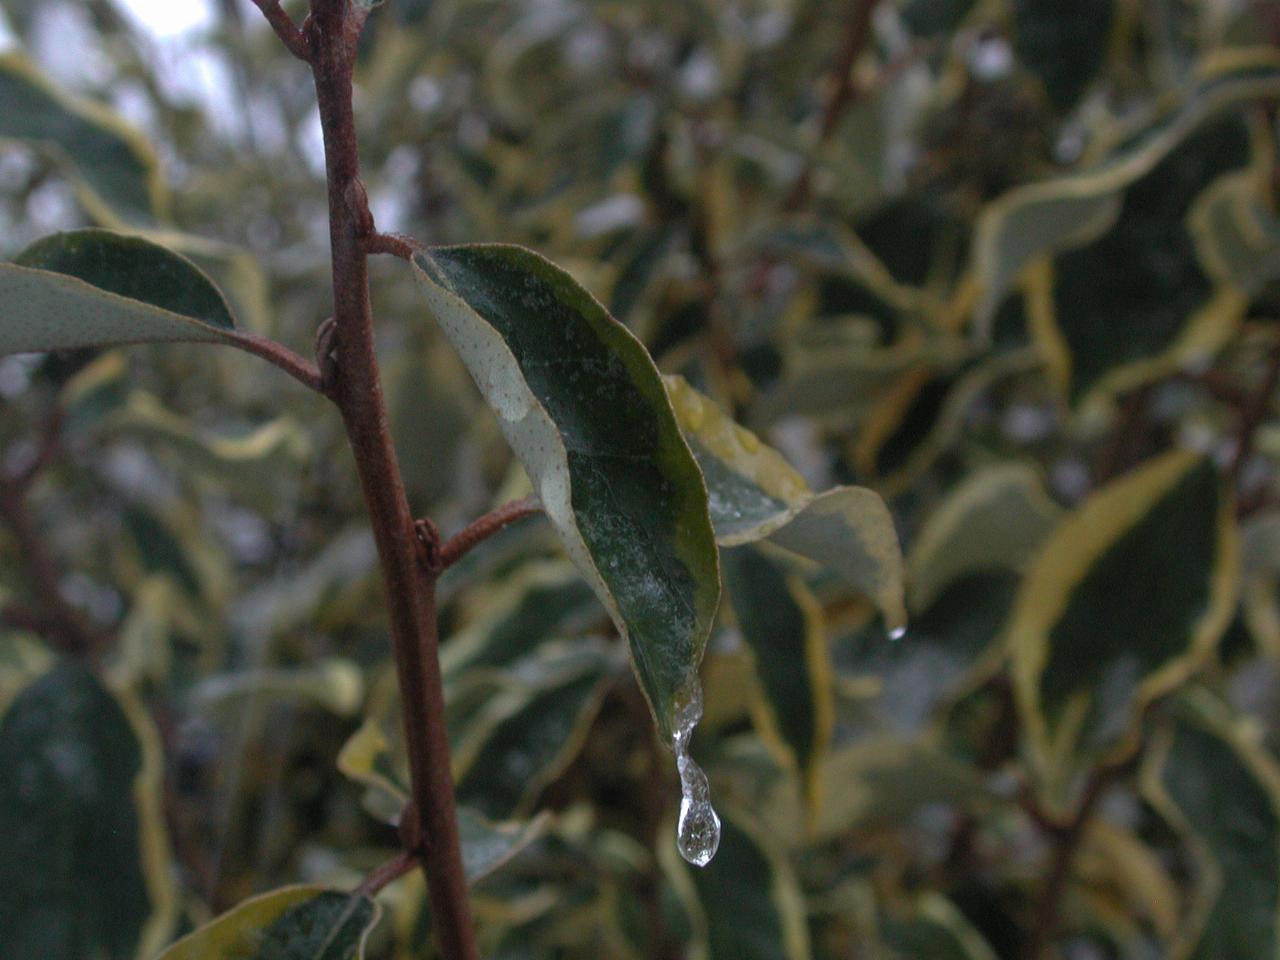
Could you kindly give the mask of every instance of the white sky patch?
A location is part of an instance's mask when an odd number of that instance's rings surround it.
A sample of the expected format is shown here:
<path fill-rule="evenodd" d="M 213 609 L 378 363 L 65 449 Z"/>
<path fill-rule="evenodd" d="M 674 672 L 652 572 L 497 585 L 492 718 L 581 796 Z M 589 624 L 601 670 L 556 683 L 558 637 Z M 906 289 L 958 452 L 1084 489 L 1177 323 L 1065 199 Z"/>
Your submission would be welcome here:
<path fill-rule="evenodd" d="M 210 0 L 114 0 L 117 7 L 134 22 L 160 40 L 186 36 L 206 30 L 215 23 L 215 14 Z"/>

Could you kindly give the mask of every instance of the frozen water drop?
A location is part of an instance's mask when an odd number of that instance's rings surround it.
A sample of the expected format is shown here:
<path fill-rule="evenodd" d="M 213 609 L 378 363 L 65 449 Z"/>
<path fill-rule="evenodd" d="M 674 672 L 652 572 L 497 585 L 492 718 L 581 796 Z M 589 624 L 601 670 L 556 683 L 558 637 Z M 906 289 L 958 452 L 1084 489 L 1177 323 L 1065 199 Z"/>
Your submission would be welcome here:
<path fill-rule="evenodd" d="M 682 857 L 688 862 L 699 867 L 705 867 L 716 853 L 719 844 L 721 824 L 718 816 L 709 802 L 696 803 L 684 796 L 681 803 L 677 836 L 677 847 Z"/>
<path fill-rule="evenodd" d="M 720 841 L 720 820 L 710 802 L 710 791 L 707 776 L 687 752 L 692 731 L 702 714 L 701 690 L 695 685 L 682 707 L 677 710 L 677 722 L 673 737 L 682 795 L 677 831 L 677 847 L 681 855 L 687 862 L 700 867 L 706 866 L 715 855 Z"/>
<path fill-rule="evenodd" d="M 907 630 L 906 626 L 899 626 L 892 629 L 889 634 L 889 639 L 895 642 L 900 641 L 905 637 Z"/>

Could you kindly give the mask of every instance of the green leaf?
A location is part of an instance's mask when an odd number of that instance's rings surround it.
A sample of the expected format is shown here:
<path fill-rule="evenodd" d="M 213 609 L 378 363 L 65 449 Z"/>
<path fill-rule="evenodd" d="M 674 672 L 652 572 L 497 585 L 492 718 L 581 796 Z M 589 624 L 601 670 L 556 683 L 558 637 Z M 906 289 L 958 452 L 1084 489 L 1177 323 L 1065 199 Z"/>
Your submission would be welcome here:
<path fill-rule="evenodd" d="M 1115 15 L 1115 0 L 1012 0 L 1015 28 L 1015 47 L 1020 61 L 1039 77 L 1053 105 L 1060 111 L 1067 111 L 1079 100 L 1104 61 Z"/>
<path fill-rule="evenodd" d="M 553 681 L 536 684 L 514 684 L 490 700 L 469 724 L 475 732 L 466 731 L 454 755 L 459 801 L 492 818 L 526 814 L 538 795 L 568 764 L 581 749 L 612 676 L 607 655 L 585 653 L 556 668 L 559 674 Z"/>
<path fill-rule="evenodd" d="M 1280 947 L 1277 917 L 1280 912 L 1280 769 L 1252 733 L 1230 717 L 1225 705 L 1196 691 L 1178 702 L 1172 727 L 1161 732 L 1143 770 L 1144 791 L 1153 804 L 1185 835 L 1197 863 L 1196 895 L 1185 915 L 1184 930 L 1169 955 L 1180 960 L 1227 960 L 1246 957 L 1275 957 Z"/>
<path fill-rule="evenodd" d="M 986 208 L 979 219 L 974 244 L 974 267 L 983 296 L 977 312 L 979 330 L 987 336 L 994 313 L 1026 266 L 1043 257 L 1090 243 L 1110 231 L 1121 217 L 1129 187 L 1152 173 L 1189 135 L 1223 112 L 1252 99 L 1274 96 L 1280 89 L 1280 61 L 1272 53 L 1247 53 L 1230 60 L 1224 68 L 1202 70 L 1198 83 L 1138 134 L 1112 149 L 1109 156 L 1080 173 L 1014 189 Z M 1167 199 L 1169 206 L 1191 201 L 1184 188 Z M 1156 188 L 1157 193 L 1168 190 L 1168 183 Z M 1148 250 L 1149 244 L 1139 244 L 1139 251 Z"/>
<path fill-rule="evenodd" d="M 663 737 L 670 741 L 680 709 L 693 698 L 701 656 L 719 598 L 718 561 L 701 474 L 680 433 L 653 362 L 638 341 L 566 273 L 530 251 L 509 245 L 445 247 L 415 254 L 413 265 L 419 286 L 442 329 L 467 366 L 529 476 L 567 552 L 628 640 L 634 667 Z"/>
<path fill-rule="evenodd" d="M 1231 334 L 1248 304 L 1243 292 L 1233 286 L 1215 286 L 1201 264 L 1186 221 L 1197 196 L 1219 176 L 1249 163 L 1250 137 L 1242 117 L 1229 114 L 1203 126 L 1166 155 L 1151 171 L 1128 186 L 1115 224 L 1088 245 L 1063 252 L 1029 276 L 1028 305 L 1033 341 L 1048 364 L 1050 376 L 1069 401 L 1088 407 L 1114 393 L 1211 357 Z"/>
<path fill-rule="evenodd" d="M 759 828 L 749 824 L 740 813 L 722 818 L 720 846 L 715 858 L 706 867 L 690 870 L 682 864 L 668 863 L 668 872 L 681 871 L 676 882 L 686 891 L 699 933 L 706 939 L 708 960 L 804 960 L 812 956 L 805 916 L 804 903 L 799 884 L 785 860 L 768 847 Z M 671 861 L 674 855 L 664 854 Z"/>
<path fill-rule="evenodd" d="M 571 565 L 558 562 L 545 562 L 532 565 L 516 573 L 508 583 L 485 591 L 483 612 L 477 619 L 453 635 L 441 651 L 441 661 L 447 682 L 471 669 L 506 667 L 524 657 L 535 654 L 541 644 L 575 634 L 602 617 L 602 611 L 593 592 Z"/>
<path fill-rule="evenodd" d="M 858 439 L 852 450 L 855 469 L 865 476 L 876 478 L 876 488 L 889 498 L 906 490 L 964 435 L 973 407 L 990 394 L 996 384 L 1040 367 L 1040 360 L 1031 349 L 1015 349 L 992 354 L 965 367 L 938 373 L 927 364 L 907 372 L 892 385 L 859 423 Z"/>
<path fill-rule="evenodd" d="M 796 814 L 801 809 L 795 786 L 783 778 L 775 783 L 760 801 L 759 808 L 771 835 L 788 844 L 836 841 L 853 830 L 867 830 L 904 823 L 922 807 L 939 803 L 971 807 L 989 801 L 980 770 L 919 740 L 890 736 L 874 736 L 831 750 L 824 761 L 820 782 L 824 793 L 817 819 L 804 831 L 797 829 L 803 819 Z"/>
<path fill-rule="evenodd" d="M 103 230 L 91 229 L 51 235 L 24 251 L 13 264 L 0 264 L 0 301 L 5 312 L 0 319 L 0 355 L 156 341 L 192 341 L 246 345 L 253 337 L 238 332 L 226 301 L 208 278 L 186 258 L 142 238 Z"/>
<path fill-rule="evenodd" d="M 732 421 L 718 406 L 679 377 L 665 377 L 675 413 L 707 481 L 712 519 L 720 545 L 733 546 L 764 540 L 811 564 L 834 572 L 850 586 L 874 600 L 891 632 L 903 628 L 906 622 L 902 558 L 892 517 L 878 493 L 860 487 L 837 487 L 816 496 L 785 459 L 748 430 Z"/>
<path fill-rule="evenodd" d="M 835 659 L 840 676 L 852 688 L 873 690 L 874 695 L 859 696 L 858 708 L 887 729 L 905 735 L 921 733 L 941 706 L 962 692 L 975 674 L 980 674 L 991 660 L 1011 609 L 1017 585 L 1015 574 L 998 571 L 963 575 L 952 582 L 925 608 L 913 611 L 911 629 L 896 643 L 886 644 L 875 620 L 870 620 L 836 647 Z"/>
<path fill-rule="evenodd" d="M 1280 277 L 1280 222 L 1269 207 L 1269 159 L 1267 164 L 1256 164 L 1254 169 L 1222 176 L 1198 197 L 1188 215 L 1188 225 L 1199 260 L 1207 275 L 1216 282 L 1230 284 L 1247 296 L 1255 296 L 1270 282 Z"/>
<path fill-rule="evenodd" d="M 359 667 L 350 660 L 332 657 L 312 661 L 294 668 L 260 668 L 207 676 L 194 685 L 190 693 L 193 705 L 203 709 L 244 709 L 244 699 L 268 698 L 273 702 L 308 701 L 339 716 L 349 717 L 357 714 L 364 702 L 365 690 L 364 677 Z"/>
<path fill-rule="evenodd" d="M 1010 463 L 989 467 L 974 473 L 950 491 L 929 516 L 912 545 L 908 558 L 908 596 L 913 612 L 926 610 L 955 581 L 970 574 L 999 570 L 1021 571 L 1065 513 L 1047 494 L 1039 471 L 1028 464 Z"/>
<path fill-rule="evenodd" d="M 296 421 L 283 416 L 236 436 L 215 434 L 201 430 L 191 421 L 173 413 L 155 396 L 135 390 L 124 404 L 102 422 L 100 428 L 107 435 L 134 437 L 147 441 L 156 453 L 170 462 L 195 484 L 231 492 L 248 503 L 260 507 L 270 502 L 273 491 L 282 486 L 281 479 L 297 478 L 311 449 L 310 440 Z"/>
<path fill-rule="evenodd" d="M 24 57 L 10 52 L 0 56 L 0 102 L 6 107 L 0 114 L 0 138 L 27 140 L 46 148 L 73 176 L 82 202 L 96 220 L 109 224 L 149 222 L 165 203 L 164 188 L 154 151 L 139 132 L 101 105 L 76 98 L 59 89 Z"/>
<path fill-rule="evenodd" d="M 362 960 L 365 954 L 365 940 L 380 917 L 380 907 L 369 897 L 311 886 L 298 886 L 281 889 L 246 900 L 230 911 L 169 947 L 157 960 Z"/>
<path fill-rule="evenodd" d="M 903 960 L 926 958 L 930 960 L 996 960 L 996 954 L 982 936 L 951 901 L 936 892 L 927 892 L 918 899 L 910 916 L 904 919 L 888 916 L 882 919 L 882 939 L 886 947 Z"/>
<path fill-rule="evenodd" d="M 788 576 L 755 547 L 744 546 L 725 551 L 722 559 L 729 593 L 741 633 L 752 651 L 763 695 L 756 714 L 760 735 L 800 772 L 806 785 L 806 799 L 812 811 L 820 799 L 819 768 L 832 736 L 835 720 L 832 674 L 824 620 L 820 605 L 800 580 Z"/>
<path fill-rule="evenodd" d="M 13 696 L 0 722 L 0 928 L 3 932 L 2 956 L 76 960 L 92 957 L 126 960 L 153 955 L 168 939 L 176 912 L 161 802 L 162 760 L 157 736 L 140 705 L 129 694 L 112 695 L 92 673 L 76 663 L 47 661 L 47 668 Z"/>
<path fill-rule="evenodd" d="M 1234 609 L 1239 563 L 1233 505 L 1210 460 L 1189 453 L 1172 451 L 1101 489 L 1075 511 L 1048 540 L 1024 580 L 1007 633 L 1012 657 L 1015 694 L 1029 734 L 1034 759 L 1056 787 L 1070 771 L 1072 754 L 1096 755 L 1124 749 L 1134 743 L 1137 716 L 1143 705 L 1182 682 L 1211 652 L 1228 625 Z"/>

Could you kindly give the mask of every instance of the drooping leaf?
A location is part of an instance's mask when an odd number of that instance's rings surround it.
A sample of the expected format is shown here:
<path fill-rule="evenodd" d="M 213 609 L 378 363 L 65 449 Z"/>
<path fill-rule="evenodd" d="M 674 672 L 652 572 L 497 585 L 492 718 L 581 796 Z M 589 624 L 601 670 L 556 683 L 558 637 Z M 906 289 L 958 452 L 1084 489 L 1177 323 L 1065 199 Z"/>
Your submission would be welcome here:
<path fill-rule="evenodd" d="M 529 251 L 508 245 L 439 248 L 414 255 L 414 273 L 432 312 L 471 373 L 531 480 L 569 555 L 628 640 L 636 672 L 663 736 L 670 741 L 679 709 L 690 699 L 703 649 L 719 599 L 717 554 L 707 509 L 705 484 L 677 426 L 656 368 L 641 344 L 565 272 Z"/>
<path fill-rule="evenodd" d="M 58 88 L 22 55 L 8 52 L 0 57 L 0 102 L 6 107 L 0 114 L 0 138 L 26 140 L 46 148 L 73 177 L 83 204 L 98 221 L 110 224 L 123 222 L 146 223 L 163 210 L 165 196 L 155 154 L 142 135 L 102 105 L 76 98 Z"/>
<path fill-rule="evenodd" d="M 695 925 L 706 939 L 708 960 L 804 960 L 812 956 L 800 887 L 787 862 L 767 845 L 761 830 L 739 813 L 723 816 L 720 845 L 716 857 L 705 868 L 690 870 L 682 864 L 670 864 L 667 869 L 684 871 L 692 888 Z"/>
<path fill-rule="evenodd" d="M 1211 461 L 1190 453 L 1172 451 L 1104 487 L 1077 509 L 1046 542 L 1024 581 L 1008 631 L 1016 697 L 1030 736 L 1034 760 L 1054 778 L 1068 772 L 1072 753 L 1098 756 L 1132 742 L 1136 717 L 1142 706 L 1179 683 L 1207 657 L 1228 625 L 1233 609 L 1238 577 L 1237 539 L 1231 497 L 1225 493 Z"/>
<path fill-rule="evenodd" d="M 1226 960 L 1237 957 L 1272 957 L 1280 948 L 1280 769 L 1254 736 L 1231 717 L 1223 704 L 1196 690 L 1179 701 L 1171 727 L 1162 731 L 1143 771 L 1146 797 L 1185 835 L 1198 866 L 1194 899 L 1183 910 L 1184 925 L 1169 955 L 1177 960 Z"/>
<path fill-rule="evenodd" d="M 0 355 L 148 342 L 183 341 L 232 344 L 252 352 L 262 343 L 254 335 L 238 331 L 231 311 L 215 284 L 185 257 L 140 237 L 94 228 L 50 235 L 26 249 L 14 263 L 0 263 Z"/>
<path fill-rule="evenodd" d="M 1012 463 L 987 468 L 971 475 L 942 500 L 913 541 L 908 557 L 908 595 L 912 611 L 922 611 L 931 606 L 950 584 L 967 575 L 996 570 L 1021 571 L 1044 539 L 1062 518 L 1063 510 L 1049 498 L 1038 470 L 1026 464 Z"/>
<path fill-rule="evenodd" d="M 831 666 L 822 608 L 800 580 L 788 576 L 757 548 L 748 545 L 726 550 L 722 557 L 727 585 L 739 628 L 754 656 L 755 670 L 763 694 L 756 712 L 758 725 L 766 741 L 774 744 L 805 780 L 807 801 L 812 809 L 820 799 L 818 776 L 822 758 L 829 746 L 835 723 Z"/>
<path fill-rule="evenodd" d="M 156 960 L 363 960 L 367 936 L 379 919 L 381 908 L 369 897 L 313 886 L 286 887 L 250 899 L 170 946 Z"/>
<path fill-rule="evenodd" d="M 732 420 L 713 402 L 678 377 L 666 377 L 675 412 L 707 480 L 712 517 L 720 545 L 733 546 L 764 540 L 821 568 L 828 569 L 877 604 L 891 632 L 905 626 L 902 559 L 893 519 L 881 498 L 875 492 L 860 487 L 838 487 L 815 496 L 797 473 L 779 454 Z"/>
<path fill-rule="evenodd" d="M 88 956 L 122 960 L 153 955 L 169 937 L 175 914 L 161 801 L 162 765 L 158 737 L 140 705 L 128 694 L 112 695 L 92 673 L 76 663 L 47 661 L 45 673 L 29 677 L 0 719 L 0 931 L 0 956 L 78 960 Z"/>

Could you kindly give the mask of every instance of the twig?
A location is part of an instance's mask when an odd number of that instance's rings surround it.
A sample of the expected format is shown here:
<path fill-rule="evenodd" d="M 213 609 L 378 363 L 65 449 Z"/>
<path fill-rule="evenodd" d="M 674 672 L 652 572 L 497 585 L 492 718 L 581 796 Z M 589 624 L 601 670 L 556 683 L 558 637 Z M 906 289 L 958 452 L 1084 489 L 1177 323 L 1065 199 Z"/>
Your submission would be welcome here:
<path fill-rule="evenodd" d="M 266 360 L 312 390 L 324 393 L 321 372 L 315 364 L 276 341 L 251 333 L 237 332 L 233 341 L 237 346 L 249 353 Z"/>
<path fill-rule="evenodd" d="M 295 24 L 277 0 L 253 0 L 284 45 L 294 56 L 305 62 L 310 62 L 311 56 L 309 48 L 303 33 Z"/>
<path fill-rule="evenodd" d="M 390 254 L 406 261 L 411 260 L 413 253 L 426 246 L 413 238 L 406 235 L 394 233 L 375 233 L 364 240 L 363 246 L 366 253 L 370 255 L 381 254 Z"/>
<path fill-rule="evenodd" d="M 1252 452 L 1257 431 L 1265 420 L 1277 387 L 1280 382 L 1280 344 L 1272 346 L 1269 352 L 1269 364 L 1262 384 L 1241 412 L 1241 420 L 1237 436 L 1236 451 L 1230 470 L 1231 477 L 1239 478 L 1242 469 Z"/>
<path fill-rule="evenodd" d="M 46 423 L 38 449 L 27 464 L 13 475 L 11 482 L 15 487 L 25 490 L 56 456 L 61 449 L 65 422 L 65 410 L 59 406 L 53 412 Z"/>
<path fill-rule="evenodd" d="M 829 93 L 820 119 L 816 147 L 826 143 L 834 133 L 843 114 L 855 102 L 857 91 L 852 76 L 853 67 L 871 37 L 872 16 L 879 0 L 852 0 L 841 47 L 829 74 Z M 784 210 L 791 212 L 798 210 L 807 203 L 812 187 L 814 163 L 811 157 L 784 202 Z"/>
<path fill-rule="evenodd" d="M 458 561 L 477 545 L 514 523 L 542 511 L 542 504 L 532 497 L 505 504 L 480 517 L 444 543 L 439 552 L 441 569 L 446 569 Z"/>
<path fill-rule="evenodd" d="M 1059 823 L 1041 811 L 1033 800 L 1028 808 L 1036 811 L 1032 818 L 1046 830 L 1054 842 L 1052 857 L 1025 954 L 1026 960 L 1043 960 L 1059 926 L 1061 905 L 1074 862 L 1102 796 L 1115 780 L 1133 765 L 1134 757 L 1130 756 L 1121 761 L 1099 766 L 1090 777 L 1075 813 L 1067 822 Z M 1024 806 L 1028 806 L 1027 798 L 1023 798 Z"/>
<path fill-rule="evenodd" d="M 352 78 L 360 31 L 368 11 L 345 0 L 313 0 L 305 30 L 325 145 L 334 304 L 334 344 L 337 356 L 328 388 L 342 415 L 360 479 L 379 556 L 402 705 L 402 719 L 411 775 L 412 819 L 405 835 L 422 839 L 414 846 L 425 877 L 440 954 L 447 960 L 478 960 L 457 826 L 438 650 L 435 572 L 420 562 L 420 548 L 390 434 L 375 348 L 365 246 L 374 230 L 361 185 L 352 96 Z"/>
<path fill-rule="evenodd" d="M 34 597 L 43 609 L 38 613 L 29 613 L 17 608 L 5 608 L 4 620 L 20 625 L 24 619 L 26 627 L 36 629 L 46 639 L 56 638 L 62 642 L 63 652 L 75 656 L 92 656 L 98 645 L 98 637 L 88 626 L 79 612 L 66 601 L 61 591 L 58 567 L 34 521 L 23 488 L 7 477 L 0 479 L 0 517 L 13 534 Z"/>
<path fill-rule="evenodd" d="M 397 879 L 413 870 L 418 864 L 417 856 L 413 853 L 408 851 L 403 851 L 391 860 L 383 864 L 371 872 L 355 890 L 354 894 L 372 897 Z"/>

